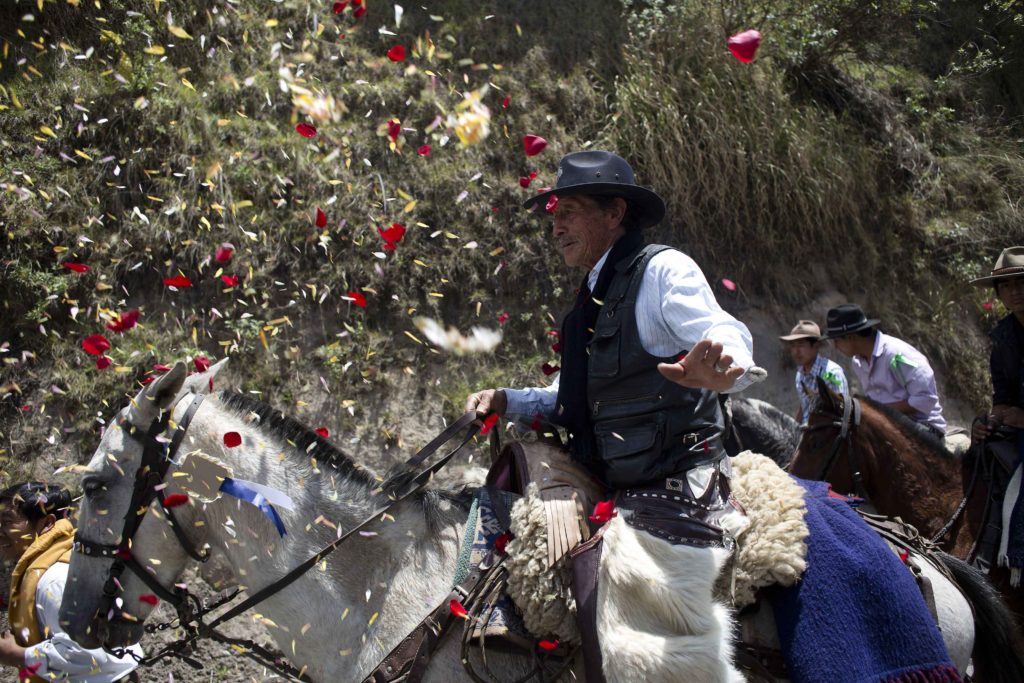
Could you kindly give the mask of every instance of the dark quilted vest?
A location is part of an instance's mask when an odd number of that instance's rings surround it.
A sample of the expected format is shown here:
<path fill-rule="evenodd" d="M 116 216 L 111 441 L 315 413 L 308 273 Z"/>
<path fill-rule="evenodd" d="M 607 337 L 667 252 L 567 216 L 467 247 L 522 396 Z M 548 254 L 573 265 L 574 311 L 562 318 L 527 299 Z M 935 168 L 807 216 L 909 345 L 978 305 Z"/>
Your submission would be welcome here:
<path fill-rule="evenodd" d="M 652 256 L 671 247 L 649 244 L 633 256 L 614 264 L 616 272 L 602 305 L 589 347 L 588 402 L 597 449 L 595 465 L 599 475 L 612 487 L 625 488 L 652 482 L 724 456 L 725 452 L 722 444 L 723 418 L 717 395 L 711 391 L 685 388 L 663 377 L 657 370 L 658 362 L 675 362 L 679 357 L 660 358 L 646 352 L 641 343 L 634 309 L 644 270 Z"/>

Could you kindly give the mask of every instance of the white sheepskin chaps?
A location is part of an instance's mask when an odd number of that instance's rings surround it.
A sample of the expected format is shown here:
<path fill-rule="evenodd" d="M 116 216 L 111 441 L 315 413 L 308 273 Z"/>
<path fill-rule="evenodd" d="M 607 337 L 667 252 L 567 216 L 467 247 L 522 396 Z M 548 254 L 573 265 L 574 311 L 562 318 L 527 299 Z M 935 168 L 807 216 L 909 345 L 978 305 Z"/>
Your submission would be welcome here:
<path fill-rule="evenodd" d="M 707 549 L 671 544 L 647 533 L 630 528 L 619 516 L 609 523 L 604 535 L 598 592 L 598 625 L 604 672 L 609 683 L 677 683 L 719 683 L 745 680 L 732 665 L 732 619 L 727 607 L 712 600 L 713 586 L 730 554 L 724 548 Z"/>

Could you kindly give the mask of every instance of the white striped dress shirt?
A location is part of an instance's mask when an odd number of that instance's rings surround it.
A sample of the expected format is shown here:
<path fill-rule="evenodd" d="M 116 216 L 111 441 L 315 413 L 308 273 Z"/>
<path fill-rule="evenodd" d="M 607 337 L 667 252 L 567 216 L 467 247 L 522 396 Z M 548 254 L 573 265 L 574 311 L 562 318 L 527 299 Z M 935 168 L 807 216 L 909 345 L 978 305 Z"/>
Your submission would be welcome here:
<path fill-rule="evenodd" d="M 753 364 L 751 335 L 747 327 L 720 308 L 704 275 L 693 259 L 678 250 L 670 249 L 658 253 L 649 261 L 640 285 L 635 311 L 640 340 L 644 350 L 654 356 L 667 357 L 691 348 L 703 338 L 723 344 L 724 353 L 733 356 L 733 365 L 748 370 Z M 550 386 L 521 389 L 504 389 L 507 397 L 507 415 L 530 420 L 536 415 L 551 416 L 556 406 L 558 376 Z M 605 252 L 588 276 L 588 286 L 593 289 L 609 252 Z M 739 377 L 728 393 L 740 392 L 753 382 L 747 373 Z"/>

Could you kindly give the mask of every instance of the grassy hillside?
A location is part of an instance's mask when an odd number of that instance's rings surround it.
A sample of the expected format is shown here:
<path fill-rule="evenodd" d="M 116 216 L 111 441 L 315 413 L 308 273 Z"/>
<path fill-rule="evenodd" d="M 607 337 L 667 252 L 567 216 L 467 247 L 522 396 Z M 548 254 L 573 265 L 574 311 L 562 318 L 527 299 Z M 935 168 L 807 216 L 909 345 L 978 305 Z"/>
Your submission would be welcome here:
<path fill-rule="evenodd" d="M 987 269 L 1002 246 L 1024 242 L 1021 55 L 1024 19 L 1009 1 L 967 11 L 954 2 L 899 2 L 882 11 L 867 1 L 767 3 L 562 2 L 436 2 L 424 7 L 368 2 L 181 0 L 31 0 L 0 6 L 0 224 L 1 459 L 0 483 L 91 453 L 100 425 L 159 365 L 186 357 L 231 355 L 235 383 L 314 425 L 327 425 L 340 443 L 358 436 L 366 448 L 413 446 L 435 427 L 426 416 L 457 413 L 469 387 L 543 383 L 542 363 L 558 361 L 548 346 L 578 275 L 566 273 L 549 243 L 547 222 L 518 208 L 537 187 L 551 184 L 559 155 L 583 147 L 614 148 L 634 162 L 641 180 L 667 197 L 671 218 L 651 235 L 692 252 L 714 283 L 726 276 L 740 284 L 738 292 L 719 291 L 726 307 L 755 306 L 780 320 L 825 314 L 807 307 L 825 290 L 855 298 L 935 359 L 947 392 L 981 410 L 986 399 L 984 336 L 1000 313 L 981 307 L 990 294 L 966 290 L 963 282 Z M 455 357 L 431 348 L 411 322 L 423 314 L 467 330 L 473 325 L 502 329 L 506 338 L 494 355 Z M 724 49 L 727 35 L 751 26 L 766 34 L 756 62 L 742 65 Z M 94 333 L 108 338 L 110 366 L 100 370 L 81 342 Z M 105 329 L 119 314 L 139 310 L 138 326 L 121 333 Z M 528 133 L 550 141 L 539 156 L 526 157 L 521 140 Z M 397 222 L 407 230 L 392 251 L 379 233 Z M 183 275 L 192 286 L 171 288 L 164 281 Z M 298 123 L 316 127 L 315 138 L 296 133 Z M 406 48 L 404 61 L 388 59 L 395 45 Z M 215 257 L 226 242 L 232 258 Z"/>

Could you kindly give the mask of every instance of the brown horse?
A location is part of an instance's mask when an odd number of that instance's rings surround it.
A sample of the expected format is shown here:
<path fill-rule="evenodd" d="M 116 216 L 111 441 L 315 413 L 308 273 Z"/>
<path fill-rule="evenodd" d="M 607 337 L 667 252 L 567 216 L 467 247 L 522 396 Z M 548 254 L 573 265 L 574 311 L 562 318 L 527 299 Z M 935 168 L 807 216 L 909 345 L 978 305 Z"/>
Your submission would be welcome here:
<path fill-rule="evenodd" d="M 819 379 L 819 396 L 811 410 L 808 422 L 789 467 L 791 474 L 802 478 L 828 481 L 836 492 L 863 497 L 875 511 L 888 517 L 899 517 L 919 530 L 922 536 L 933 540 L 954 556 L 970 561 L 985 520 L 988 492 L 984 476 L 979 475 L 978 457 L 958 458 L 946 449 L 942 439 L 892 408 L 865 398 L 854 398 L 848 403 L 834 393 Z M 1024 622 L 1024 590 L 1010 588 L 1008 569 L 993 568 L 990 577 L 1020 621 Z"/>

